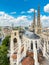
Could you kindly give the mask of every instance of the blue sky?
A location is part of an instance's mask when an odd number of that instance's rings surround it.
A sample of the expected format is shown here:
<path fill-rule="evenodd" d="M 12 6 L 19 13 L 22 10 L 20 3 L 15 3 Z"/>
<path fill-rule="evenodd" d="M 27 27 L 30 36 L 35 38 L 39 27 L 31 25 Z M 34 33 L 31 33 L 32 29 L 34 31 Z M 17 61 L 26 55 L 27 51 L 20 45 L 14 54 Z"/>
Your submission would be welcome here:
<path fill-rule="evenodd" d="M 11 13 L 9 12 L 17 12 L 16 16 L 21 14 L 19 13 L 22 11 L 26 11 L 30 9 L 31 8 L 33 8 L 37 10 L 38 6 L 39 3 L 40 5 L 41 10 L 40 8 L 42 14 L 46 14 L 47 16 L 47 13 L 44 13 L 44 6 L 49 3 L 49 0 L 1 0 L 0 3 L 0 11 L 4 11 L 9 14 Z"/>
<path fill-rule="evenodd" d="M 49 18 L 49 0 L 0 0 L 0 12 L 5 12 L 4 13 L 5 15 L 6 13 L 8 17 L 8 15 L 15 18 L 16 19 L 17 18 L 26 17 L 27 21 L 27 22 L 32 20 L 33 18 L 33 9 L 35 9 L 37 11 L 39 3 L 40 5 L 40 13 L 42 17 L 44 16 Z M 17 24 L 22 24 L 20 22 L 21 22 L 20 20 L 19 23 Z M 45 21 L 47 25 L 47 20 L 45 20 Z M 4 22 L 4 20 L 2 24 L 1 22 L 1 26 Z M 24 25 L 23 21 L 22 19 L 22 22 Z M 27 12 L 30 11 L 31 10 L 31 12 Z M 45 23 L 42 24 L 45 25 Z M 45 6 L 46 6 L 47 6 L 46 8 Z M 44 10 L 44 6 L 45 8 Z M 37 14 L 37 12 L 35 13 Z M 29 19 L 29 17 L 30 17 L 30 18 Z M 46 19 L 47 19 L 47 18 L 46 17 Z M 49 19 L 48 20 L 49 22 Z M 6 25 L 6 24 L 5 23 L 5 25 Z M 1 13 L 1 14 L 2 14 L 2 13 Z"/>

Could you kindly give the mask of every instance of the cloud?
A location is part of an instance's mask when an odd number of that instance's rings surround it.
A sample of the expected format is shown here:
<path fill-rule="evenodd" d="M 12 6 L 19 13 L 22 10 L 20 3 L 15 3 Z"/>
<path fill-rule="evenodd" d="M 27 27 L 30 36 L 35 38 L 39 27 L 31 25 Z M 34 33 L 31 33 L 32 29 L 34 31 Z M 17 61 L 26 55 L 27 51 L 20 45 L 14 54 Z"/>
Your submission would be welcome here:
<path fill-rule="evenodd" d="M 34 10 L 33 8 L 32 8 L 28 10 L 27 13 L 31 13 L 35 11 Z M 36 13 L 38 11 L 36 10 L 35 10 Z"/>
<path fill-rule="evenodd" d="M 21 26 L 29 26 L 33 21 L 32 17 L 28 15 L 29 16 L 22 15 L 24 16 L 20 16 L 16 18 L 16 23 L 17 21 L 16 25 Z M 43 15 L 41 15 L 40 18 L 41 22 L 43 27 L 49 27 L 49 16 Z M 36 22 L 37 20 L 37 15 L 36 17 Z"/>
<path fill-rule="evenodd" d="M 23 11 L 22 10 L 21 14 L 25 14 L 27 12 Z"/>
<path fill-rule="evenodd" d="M 43 15 L 41 15 L 41 21 L 43 26 L 46 27 L 44 26 L 49 27 L 49 16 Z"/>
<path fill-rule="evenodd" d="M 30 13 L 34 12 L 34 10 L 35 10 L 36 13 L 38 11 L 34 9 L 32 8 L 27 11 L 22 11 L 21 14 Z"/>
<path fill-rule="evenodd" d="M 31 24 L 31 20 L 28 19 L 28 16 L 22 15 L 24 16 L 17 17 L 16 22 L 17 20 L 17 26 L 29 26 Z"/>
<path fill-rule="evenodd" d="M 23 15 L 19 16 L 16 18 L 15 18 L 12 16 L 7 14 L 7 13 L 0 11 L 0 26 L 11 26 L 13 22 L 14 26 L 29 26 L 33 20 L 31 16 L 29 15 Z M 43 26 L 49 26 L 49 16 L 43 15 L 39 16 L 41 17 L 41 21 Z M 36 19 L 37 21 L 37 16 Z"/>
<path fill-rule="evenodd" d="M 23 15 L 22 16 L 18 16 L 17 18 L 12 17 L 14 16 L 8 15 L 8 14 L 4 12 L 0 12 L 0 26 L 11 26 L 13 22 L 14 26 L 28 26 L 30 24 L 31 20 L 28 19 L 31 18 L 31 17 Z"/>
<path fill-rule="evenodd" d="M 11 26 L 11 23 L 15 22 L 16 19 L 13 17 L 9 15 L 4 12 L 1 12 L 0 10 L 0 26 Z"/>
<path fill-rule="evenodd" d="M 44 11 L 49 13 L 49 4 L 45 5 L 47 6 L 44 6 Z"/>
<path fill-rule="evenodd" d="M 16 12 L 12 12 L 9 14 L 16 14 Z"/>

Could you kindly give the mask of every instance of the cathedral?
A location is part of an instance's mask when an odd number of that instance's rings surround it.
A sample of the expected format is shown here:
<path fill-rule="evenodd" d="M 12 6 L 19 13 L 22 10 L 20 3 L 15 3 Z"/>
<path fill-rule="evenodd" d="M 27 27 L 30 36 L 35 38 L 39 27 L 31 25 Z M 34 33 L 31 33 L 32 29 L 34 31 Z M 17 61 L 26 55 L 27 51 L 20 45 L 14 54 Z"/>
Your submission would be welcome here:
<path fill-rule="evenodd" d="M 42 30 L 42 26 L 40 20 L 40 6 L 38 6 L 38 12 L 37 19 L 37 23 L 36 20 L 35 9 L 34 12 L 34 18 L 32 23 L 30 27 L 29 27 L 31 31 L 35 32 L 33 33 L 41 34 Z"/>
<path fill-rule="evenodd" d="M 32 23 L 28 30 L 25 30 L 24 32 L 17 30 L 12 30 L 11 34 L 10 45 L 10 65 L 40 65 L 40 63 L 44 57 L 48 58 L 48 54 L 49 52 L 48 47 L 49 49 L 49 45 L 48 41 L 49 43 L 48 38 L 47 40 L 45 36 L 42 32 L 42 26 L 40 20 L 40 6 L 38 6 L 38 10 L 37 23 L 36 22 L 35 17 L 36 19 L 35 14 L 35 9 L 34 12 L 34 18 Z"/>

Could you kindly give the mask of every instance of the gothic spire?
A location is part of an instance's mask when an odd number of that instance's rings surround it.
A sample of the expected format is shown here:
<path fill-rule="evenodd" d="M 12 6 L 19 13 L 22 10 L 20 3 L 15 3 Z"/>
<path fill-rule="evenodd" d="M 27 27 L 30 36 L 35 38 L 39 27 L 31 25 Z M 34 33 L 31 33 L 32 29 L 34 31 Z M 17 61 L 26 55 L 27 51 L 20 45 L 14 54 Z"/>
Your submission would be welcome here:
<path fill-rule="evenodd" d="M 40 6 L 38 6 L 38 12 L 37 23 L 38 28 L 40 25 Z"/>
<path fill-rule="evenodd" d="M 34 28 L 36 24 L 35 19 L 35 9 L 34 11 L 34 18 L 33 20 Z"/>
<path fill-rule="evenodd" d="M 38 5 L 38 11 L 37 22 L 37 33 L 41 33 L 41 27 L 40 16 L 40 5 Z"/>
<path fill-rule="evenodd" d="M 33 32 L 35 32 L 36 21 L 35 20 L 35 9 L 34 12 L 34 16 L 33 21 L 31 25 Z"/>

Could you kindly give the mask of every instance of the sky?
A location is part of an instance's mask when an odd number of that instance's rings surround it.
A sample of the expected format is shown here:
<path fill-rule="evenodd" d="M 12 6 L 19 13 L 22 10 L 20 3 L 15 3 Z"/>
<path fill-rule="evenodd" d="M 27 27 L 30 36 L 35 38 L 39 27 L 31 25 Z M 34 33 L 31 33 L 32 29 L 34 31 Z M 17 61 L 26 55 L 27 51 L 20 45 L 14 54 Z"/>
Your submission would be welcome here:
<path fill-rule="evenodd" d="M 41 22 L 44 27 L 49 27 L 49 0 L 0 0 L 0 26 L 12 26 L 10 25 L 14 24 L 14 26 L 27 26 L 31 24 L 32 21 L 33 23 L 33 20 L 34 8 L 36 13 L 36 18 L 37 20 L 37 15 L 38 5 L 40 5 L 40 16 Z"/>

